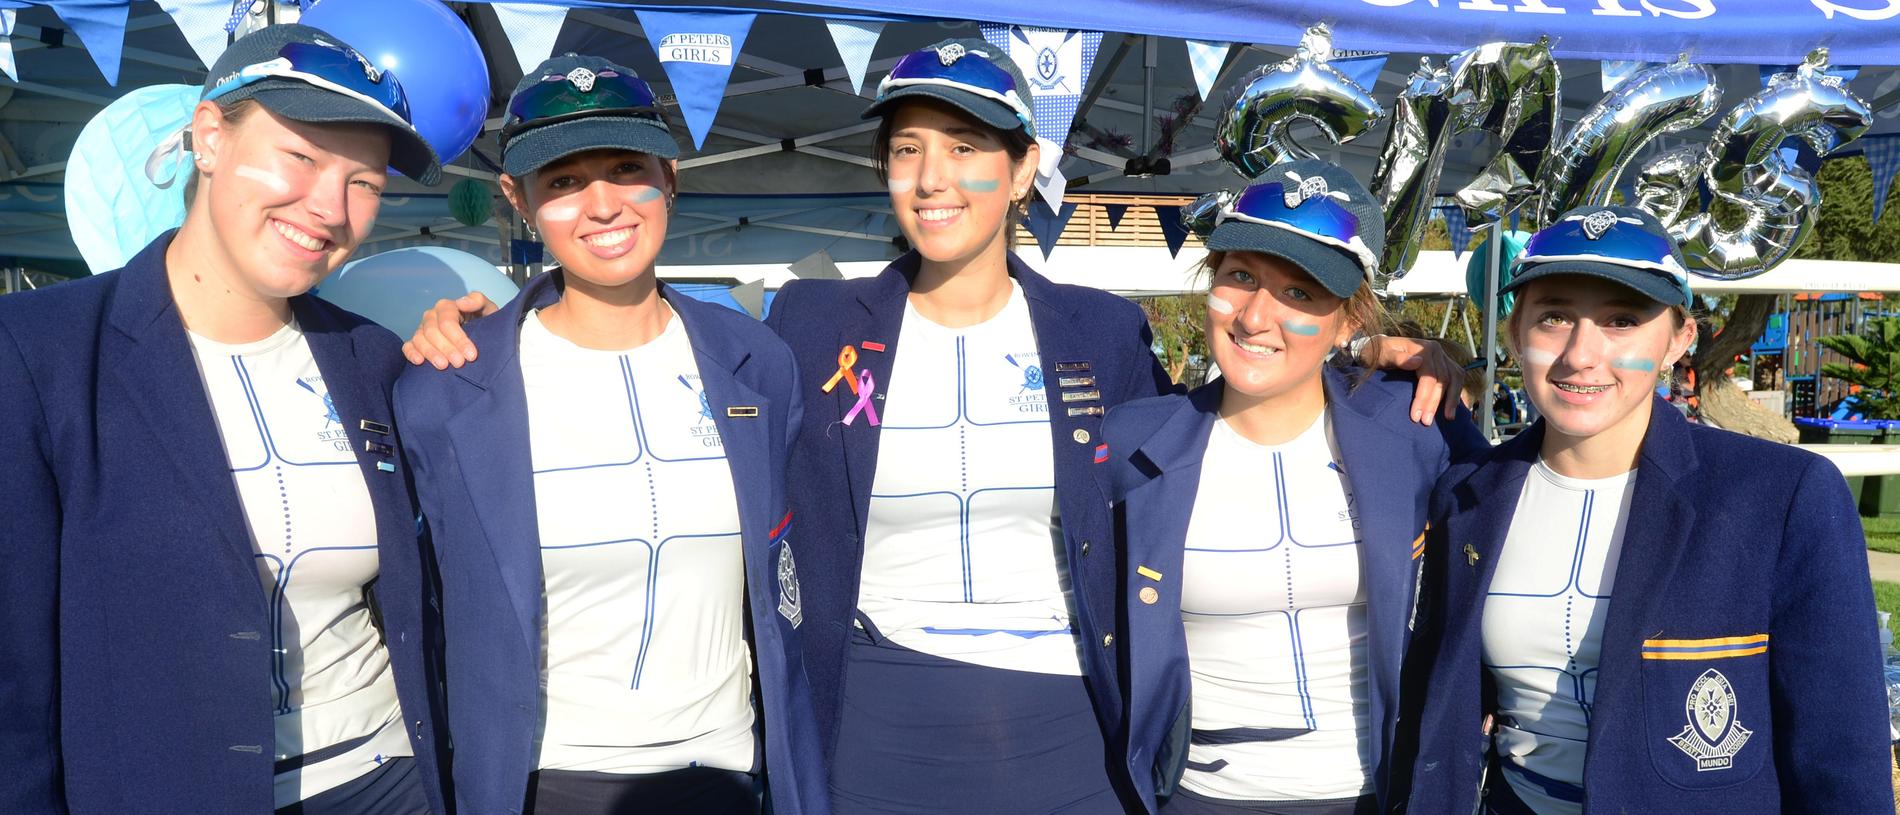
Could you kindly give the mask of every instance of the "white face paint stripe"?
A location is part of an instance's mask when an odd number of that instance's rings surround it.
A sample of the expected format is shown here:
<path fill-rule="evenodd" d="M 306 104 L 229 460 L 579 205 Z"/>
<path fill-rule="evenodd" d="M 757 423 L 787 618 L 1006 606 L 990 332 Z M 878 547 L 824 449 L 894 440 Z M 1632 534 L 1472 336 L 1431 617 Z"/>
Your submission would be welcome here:
<path fill-rule="evenodd" d="M 1526 363 L 1549 366 L 1557 361 L 1557 355 L 1545 350 L 1534 348 L 1524 348 L 1521 355 Z"/>
<path fill-rule="evenodd" d="M 248 165 L 238 165 L 234 171 L 237 176 L 257 183 L 278 194 L 282 194 L 288 191 L 290 186 L 288 182 L 276 174 L 264 169 Z"/>
<path fill-rule="evenodd" d="M 908 193 L 914 190 L 916 185 L 915 179 L 904 179 L 890 178 L 886 183 L 891 194 L 901 194 Z"/>
<path fill-rule="evenodd" d="M 578 220 L 582 209 L 576 205 L 548 205 L 539 209 L 536 214 L 537 221 L 560 221 L 564 222 Z"/>
<path fill-rule="evenodd" d="M 1236 311 L 1235 306 L 1222 298 L 1210 294 L 1207 298 L 1207 306 L 1211 310 L 1224 315 L 1233 315 Z"/>

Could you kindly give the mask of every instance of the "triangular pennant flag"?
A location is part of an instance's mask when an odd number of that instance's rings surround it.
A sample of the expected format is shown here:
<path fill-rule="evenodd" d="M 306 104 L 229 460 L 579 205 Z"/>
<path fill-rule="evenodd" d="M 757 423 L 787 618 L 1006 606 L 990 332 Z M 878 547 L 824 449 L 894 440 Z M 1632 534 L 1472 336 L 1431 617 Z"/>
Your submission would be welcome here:
<path fill-rule="evenodd" d="M 110 86 L 116 87 L 119 77 L 130 3 L 61 3 L 53 6 L 54 10 L 80 40 Z"/>
<path fill-rule="evenodd" d="M 1389 53 L 1377 52 L 1356 54 L 1336 51 L 1329 64 L 1368 92 L 1374 89 L 1380 73 L 1388 59 Z"/>
<path fill-rule="evenodd" d="M 1024 222 L 1025 226 L 1035 237 L 1045 259 L 1049 257 L 1061 234 L 1077 208 L 1077 204 L 1069 203 L 1061 206 L 1059 211 L 1053 212 L 1041 207 L 1031 207 Z"/>
<path fill-rule="evenodd" d="M 1111 232 L 1118 229 L 1119 223 L 1128 208 L 1127 204 L 1104 204 L 1103 206 L 1109 221 L 1109 228 Z"/>
<path fill-rule="evenodd" d="M 713 13 L 656 11 L 636 9 L 636 14 L 671 84 L 673 94 L 691 133 L 695 149 L 701 148 L 719 109 L 726 85 L 755 15 L 750 13 Z"/>
<path fill-rule="evenodd" d="M 802 279 L 843 279 L 842 273 L 826 250 L 822 248 L 787 267 L 795 277 Z M 875 231 L 867 230 L 866 234 L 880 234 Z"/>
<path fill-rule="evenodd" d="M 1153 207 L 1172 257 L 1177 256 L 1184 243 L 1188 233 L 1187 226 L 1181 222 L 1181 206 L 1154 205 Z"/>
<path fill-rule="evenodd" d="M 1040 175 L 1048 176 L 1063 156 L 1062 147 L 1067 141 L 1076 111 L 1083 96 L 1102 36 L 1100 32 L 984 24 L 979 27 L 986 41 L 1003 50 L 1016 64 L 1029 84 L 1030 103 L 1041 152 Z"/>
<path fill-rule="evenodd" d="M 226 47 L 228 35 L 223 27 L 230 15 L 232 3 L 227 0 L 159 0 L 160 7 L 172 18 L 194 52 L 207 68 L 215 63 Z"/>
<path fill-rule="evenodd" d="M 1229 43 L 1192 40 L 1185 40 L 1190 65 L 1199 95 L 1203 100 L 1207 100 L 1231 46 Z"/>
<path fill-rule="evenodd" d="M 1066 193 L 1067 180 L 1058 167 L 1051 166 L 1046 173 L 1038 175 L 1034 183 L 1037 190 L 1041 195 L 1050 212 L 1056 212 L 1062 205 L 1063 199 Z"/>
<path fill-rule="evenodd" d="M 491 3 L 501 28 L 505 32 L 524 75 L 551 56 L 567 15 L 566 7 L 529 3 Z"/>
<path fill-rule="evenodd" d="M 15 82 L 19 81 L 16 62 L 11 43 L 11 37 L 14 31 L 16 22 L 16 9 L 0 9 L 0 71 L 4 71 L 7 76 Z"/>
<path fill-rule="evenodd" d="M 1461 206 L 1439 207 L 1446 220 L 1449 239 L 1455 259 L 1460 258 L 1469 245 L 1471 238 L 1471 233 L 1467 226 L 1468 220 L 1465 212 Z"/>
<path fill-rule="evenodd" d="M 1655 66 L 1659 63 L 1630 60 L 1602 60 L 1600 64 L 1600 77 L 1601 93 L 1607 93 L 1636 74 Z"/>
<path fill-rule="evenodd" d="M 1897 171 L 1900 167 L 1900 133 L 1865 137 L 1859 141 L 1872 174 L 1873 202 L 1873 220 L 1878 223 L 1883 213 L 1884 205 Z"/>
<path fill-rule="evenodd" d="M 841 58 L 855 93 L 862 93 L 865 71 L 885 23 L 874 21 L 840 20 L 827 20 L 826 24 Z"/>
<path fill-rule="evenodd" d="M 728 291 L 729 296 L 749 314 L 756 319 L 762 318 L 764 301 L 764 284 L 762 278 L 734 287 Z"/>

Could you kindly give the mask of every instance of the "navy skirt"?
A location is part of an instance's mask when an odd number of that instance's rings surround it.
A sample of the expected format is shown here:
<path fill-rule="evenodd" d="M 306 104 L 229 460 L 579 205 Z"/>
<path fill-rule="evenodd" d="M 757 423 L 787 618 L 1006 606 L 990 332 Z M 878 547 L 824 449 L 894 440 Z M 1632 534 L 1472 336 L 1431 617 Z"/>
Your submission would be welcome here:
<path fill-rule="evenodd" d="M 849 648 L 836 751 L 831 774 L 832 809 L 841 815 L 856 813 L 1120 813 L 1124 811 L 1109 776 L 1107 751 L 1083 678 L 1006 670 L 970 664 L 913 651 L 854 628 Z"/>
<path fill-rule="evenodd" d="M 277 810 L 277 815 L 428 815 L 430 808 L 423 788 L 421 771 L 412 757 L 398 757 L 385 760 L 375 769 L 349 782 Z"/>

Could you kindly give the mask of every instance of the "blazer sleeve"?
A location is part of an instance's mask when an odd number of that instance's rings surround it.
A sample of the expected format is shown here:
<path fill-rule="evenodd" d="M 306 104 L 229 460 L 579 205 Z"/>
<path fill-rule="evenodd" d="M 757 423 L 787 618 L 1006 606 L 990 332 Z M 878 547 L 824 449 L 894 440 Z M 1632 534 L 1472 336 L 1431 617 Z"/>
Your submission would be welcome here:
<path fill-rule="evenodd" d="M 7 609 L 0 617 L 0 768 L 0 812 L 36 815 L 66 812 L 61 780 L 58 687 L 58 611 L 60 511 L 56 481 L 49 458 L 50 440 L 48 419 L 18 344 L 6 325 L 0 322 L 0 418 L 0 493 L 7 505 L 6 520 L 0 523 L 0 595 Z"/>
<path fill-rule="evenodd" d="M 1453 419 L 1447 420 L 1441 417 L 1433 423 L 1438 429 L 1448 448 L 1450 461 L 1458 461 L 1490 449 L 1490 445 L 1477 426 L 1470 410 L 1461 405 Z M 1457 398 L 1455 393 L 1446 393 L 1447 398 Z"/>
<path fill-rule="evenodd" d="M 1889 721 L 1870 576 L 1865 566 L 1865 542 L 1856 509 L 1842 475 L 1826 460 L 1815 456 L 1800 476 L 1782 535 L 1772 609 L 1770 664 L 1775 756 L 1785 813 L 1891 812 L 1895 806 L 1889 776 Z"/>

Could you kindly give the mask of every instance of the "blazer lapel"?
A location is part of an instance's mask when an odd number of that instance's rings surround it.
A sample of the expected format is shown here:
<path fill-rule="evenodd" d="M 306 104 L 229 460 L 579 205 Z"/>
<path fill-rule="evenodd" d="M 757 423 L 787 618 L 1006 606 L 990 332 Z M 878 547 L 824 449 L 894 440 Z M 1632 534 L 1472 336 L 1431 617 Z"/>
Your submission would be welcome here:
<path fill-rule="evenodd" d="M 487 319 L 470 324 L 469 335 L 485 353 L 456 373 L 467 385 L 483 391 L 446 422 L 450 442 L 489 549 L 496 562 L 531 654 L 539 652 L 543 584 L 525 391 L 519 358 L 519 323 L 527 311 L 559 300 L 558 274 L 547 274 L 532 280 L 507 308 Z"/>
<path fill-rule="evenodd" d="M 1150 480 L 1131 489 L 1123 500 L 1126 505 L 1141 507 L 1139 528 L 1130 528 L 1125 535 L 1127 574 L 1135 574 L 1138 567 L 1147 567 L 1164 575 L 1175 575 L 1175 579 L 1159 581 L 1159 589 L 1165 602 L 1158 608 L 1179 609 L 1184 549 L 1177 543 L 1185 540 L 1191 523 L 1194 501 L 1202 474 L 1201 470 L 1223 385 L 1217 380 L 1193 391 L 1147 439 L 1140 440 L 1132 458 Z"/>
<path fill-rule="evenodd" d="M 880 274 L 870 289 L 859 295 L 859 309 L 841 324 L 837 346 L 853 346 L 856 357 L 854 371 L 870 371 L 874 384 L 873 406 L 881 411 L 897 351 L 906 298 L 910 289 L 909 276 L 915 273 L 918 256 L 913 253 L 900 258 Z M 858 401 L 854 392 L 841 381 L 832 391 L 829 403 L 806 406 L 807 410 L 830 410 L 833 418 L 828 430 L 843 434 L 847 469 L 860 542 L 866 533 L 870 495 L 875 478 L 880 432 L 862 414 L 849 425 L 840 423 Z M 803 372 L 805 376 L 831 377 L 832 372 Z M 884 346 L 882 351 L 864 347 L 867 342 Z"/>
<path fill-rule="evenodd" d="M 1056 297 L 1051 284 L 1011 254 L 1009 260 L 1012 274 L 1024 290 L 1042 364 L 1046 404 L 1048 408 L 1058 499 L 1064 518 L 1084 518 L 1089 508 L 1107 505 L 1104 467 L 1095 466 L 1098 458 L 1106 460 L 1107 450 L 1100 433 L 1106 407 L 1099 386 L 1060 387 L 1064 376 L 1102 379 L 1109 361 L 1100 358 L 1100 348 L 1090 346 L 1088 333 L 1077 330 L 1077 324 L 1088 316 L 1076 314 Z M 1091 486 L 1089 492 L 1078 489 L 1083 482 Z"/>
<path fill-rule="evenodd" d="M 1538 457 L 1545 425 L 1540 421 L 1497 450 L 1487 466 L 1479 467 L 1464 481 L 1454 488 L 1456 505 L 1446 523 L 1446 540 L 1459 550 L 1447 554 L 1453 568 L 1447 578 L 1452 589 L 1463 587 L 1463 603 L 1477 602 L 1488 589 L 1522 490 L 1524 480 Z"/>
<path fill-rule="evenodd" d="M 108 319 L 114 330 L 101 339 L 101 355 L 111 381 L 124 391 L 124 400 L 134 404 L 147 425 L 169 455 L 177 476 L 175 480 L 201 508 L 201 516 L 220 533 L 226 546 L 249 568 L 254 553 L 225 448 L 185 329 L 170 292 L 163 256 L 171 241 L 169 235 L 146 248 L 118 273 L 120 277 Z"/>
<path fill-rule="evenodd" d="M 764 587 L 764 576 L 772 573 L 762 559 L 767 555 L 765 543 L 772 526 L 779 520 L 771 514 L 779 508 L 780 485 L 772 482 L 772 474 L 779 471 L 772 460 L 771 427 L 776 406 L 736 376 L 750 358 L 749 351 L 709 325 L 701 326 L 701 309 L 716 308 L 678 295 L 662 284 L 662 293 L 684 323 L 713 421 L 718 429 L 735 490 L 740 518 L 747 583 L 756 595 Z"/>
<path fill-rule="evenodd" d="M 330 319 L 327 313 L 313 306 L 308 295 L 291 298 L 291 306 L 345 429 L 349 443 L 373 500 L 380 541 L 399 542 L 416 539 L 414 508 L 394 451 L 398 448 L 390 406 L 389 383 L 380 372 L 366 367 L 357 357 L 354 339 L 347 328 Z"/>

